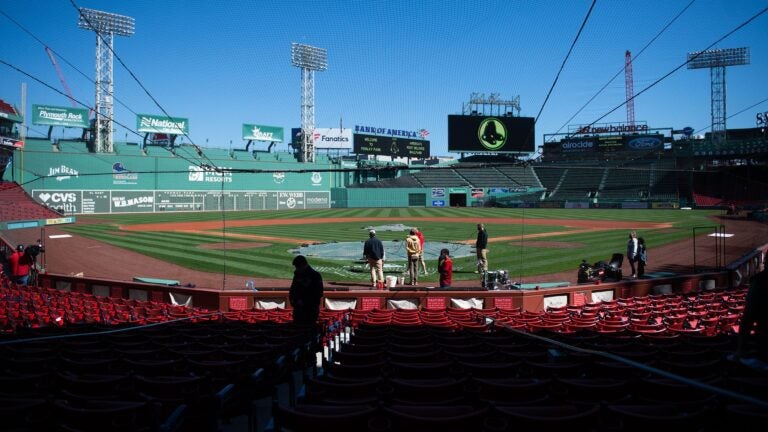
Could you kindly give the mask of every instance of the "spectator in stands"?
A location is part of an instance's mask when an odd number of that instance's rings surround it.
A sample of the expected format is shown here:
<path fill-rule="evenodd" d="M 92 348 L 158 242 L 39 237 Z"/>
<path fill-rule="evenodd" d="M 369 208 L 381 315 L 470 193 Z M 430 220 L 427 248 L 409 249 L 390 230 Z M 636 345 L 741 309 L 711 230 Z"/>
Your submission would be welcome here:
<path fill-rule="evenodd" d="M 375 230 L 371 229 L 369 232 L 369 238 L 364 244 L 364 249 L 363 254 L 368 262 L 370 268 L 371 280 L 373 288 L 383 288 L 384 282 L 383 268 L 384 250 L 383 244 L 376 236 Z"/>
<path fill-rule="evenodd" d="M 438 263 L 439 283 L 441 288 L 450 288 L 452 281 L 452 271 L 453 271 L 451 258 L 449 255 L 449 249 L 443 248 L 440 252 Z"/>
<path fill-rule="evenodd" d="M 631 278 L 636 278 L 637 276 L 636 264 L 638 259 L 638 242 L 636 230 L 629 233 L 629 238 L 627 244 L 627 261 L 629 262 L 631 270 Z"/>
<path fill-rule="evenodd" d="M 477 226 L 477 237 L 475 246 L 476 250 L 477 262 L 477 269 L 474 273 L 486 273 L 488 270 L 488 266 L 487 255 L 488 251 L 487 247 L 488 239 L 488 235 L 484 224 L 480 223 Z"/>
<path fill-rule="evenodd" d="M 736 359 L 753 366 L 768 370 L 768 270 L 765 269 L 751 278 L 745 303 L 745 307 L 740 324 L 737 342 Z"/>
<path fill-rule="evenodd" d="M 307 325 L 311 325 L 315 324 L 319 315 L 320 304 L 324 289 L 322 276 L 310 266 L 305 256 L 299 255 L 294 258 L 293 263 L 295 268 L 294 275 L 289 291 L 289 298 L 293 311 L 293 322 L 297 324 Z"/>
<path fill-rule="evenodd" d="M 412 228 L 409 234 L 406 238 L 405 245 L 408 260 L 409 284 L 414 286 L 418 284 L 418 265 L 422 251 L 421 250 L 419 239 L 416 235 L 416 230 Z"/>
<path fill-rule="evenodd" d="M 637 266 L 637 277 L 640 278 L 644 276 L 645 268 L 647 261 L 647 251 L 645 241 L 643 237 L 638 237 Z"/>
<path fill-rule="evenodd" d="M 19 285 L 27 285 L 29 279 L 30 271 L 32 267 L 32 258 L 25 253 L 25 249 L 23 244 L 19 244 L 14 252 L 9 256 L 9 266 L 12 280 Z"/>
<path fill-rule="evenodd" d="M 421 253 L 420 258 L 420 264 L 423 270 L 424 276 L 427 276 L 428 274 L 427 268 L 424 257 L 424 249 L 425 239 L 423 234 L 417 227 L 413 227 L 416 232 L 416 236 L 418 237 L 420 244 Z"/>

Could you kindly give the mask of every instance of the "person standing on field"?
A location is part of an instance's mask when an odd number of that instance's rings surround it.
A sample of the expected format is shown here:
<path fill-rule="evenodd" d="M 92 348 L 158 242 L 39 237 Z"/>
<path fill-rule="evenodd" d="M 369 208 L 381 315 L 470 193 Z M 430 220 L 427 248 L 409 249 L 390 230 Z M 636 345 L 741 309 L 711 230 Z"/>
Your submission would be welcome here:
<path fill-rule="evenodd" d="M 374 289 L 378 288 L 383 290 L 384 284 L 383 266 L 384 248 L 382 243 L 376 236 L 376 231 L 372 229 L 369 232 L 369 238 L 364 244 L 364 249 L 363 254 L 369 264 L 371 277 L 371 282 Z"/>
<path fill-rule="evenodd" d="M 423 233 L 418 228 L 414 227 L 414 229 L 416 232 L 416 236 L 418 237 L 420 244 L 421 253 L 420 258 L 420 264 L 423 270 L 424 277 L 428 275 L 427 267 L 425 262 L 424 253 L 424 249 L 425 239 Z"/>
<path fill-rule="evenodd" d="M 408 261 L 408 270 L 410 279 L 409 284 L 414 286 L 418 284 L 418 264 L 422 252 L 419 240 L 416 234 L 416 229 L 411 229 L 409 234 L 406 238 L 406 244 L 405 244 Z"/>
<path fill-rule="evenodd" d="M 487 273 L 488 269 L 487 251 L 488 235 L 484 224 L 478 222 L 477 227 L 477 237 L 475 246 L 476 250 L 477 262 L 477 269 L 474 273 Z"/>

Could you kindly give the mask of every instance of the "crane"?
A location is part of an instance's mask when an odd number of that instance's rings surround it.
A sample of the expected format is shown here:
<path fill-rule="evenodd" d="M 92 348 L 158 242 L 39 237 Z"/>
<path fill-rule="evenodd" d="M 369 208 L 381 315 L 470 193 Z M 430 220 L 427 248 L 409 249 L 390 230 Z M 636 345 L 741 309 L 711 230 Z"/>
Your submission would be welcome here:
<path fill-rule="evenodd" d="M 55 59 L 53 52 L 50 48 L 46 46 L 45 50 L 49 57 L 54 67 L 60 81 L 65 91 L 67 96 L 70 100 L 73 107 L 79 107 L 73 96 L 67 84 L 63 74 L 58 64 Z"/>

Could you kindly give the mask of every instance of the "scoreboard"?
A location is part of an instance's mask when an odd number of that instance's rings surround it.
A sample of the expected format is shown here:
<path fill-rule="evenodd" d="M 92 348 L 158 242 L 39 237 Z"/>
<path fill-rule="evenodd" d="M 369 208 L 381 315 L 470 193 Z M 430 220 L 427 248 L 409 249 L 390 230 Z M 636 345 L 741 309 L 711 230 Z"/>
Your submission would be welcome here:
<path fill-rule="evenodd" d="M 394 158 L 402 157 L 407 158 L 426 158 L 430 156 L 430 141 L 390 136 L 385 136 L 362 134 L 354 134 L 353 152 L 359 154 L 390 156 Z"/>

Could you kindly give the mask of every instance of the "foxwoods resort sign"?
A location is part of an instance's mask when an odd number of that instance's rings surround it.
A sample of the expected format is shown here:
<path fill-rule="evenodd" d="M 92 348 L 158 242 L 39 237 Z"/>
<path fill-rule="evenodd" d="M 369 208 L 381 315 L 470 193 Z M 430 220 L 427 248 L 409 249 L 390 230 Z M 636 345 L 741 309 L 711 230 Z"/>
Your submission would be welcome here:
<path fill-rule="evenodd" d="M 143 133 L 159 133 L 175 135 L 179 135 L 188 134 L 189 131 L 188 118 L 181 118 L 143 114 L 137 114 L 137 131 Z"/>
<path fill-rule="evenodd" d="M 44 125 L 83 128 L 89 128 L 88 113 L 88 109 L 82 108 L 73 108 L 53 106 L 39 105 L 32 105 L 32 122 L 36 125 Z"/>
<path fill-rule="evenodd" d="M 429 132 L 425 129 L 421 129 L 418 131 L 394 129 L 379 127 L 355 125 L 354 129 L 354 133 L 365 134 L 370 134 L 391 136 L 411 138 L 424 139 L 429 136 Z"/>
<path fill-rule="evenodd" d="M 282 142 L 284 135 L 283 128 L 280 127 L 251 124 L 242 124 L 242 138 L 245 140 L 267 141 L 278 142 Z"/>

